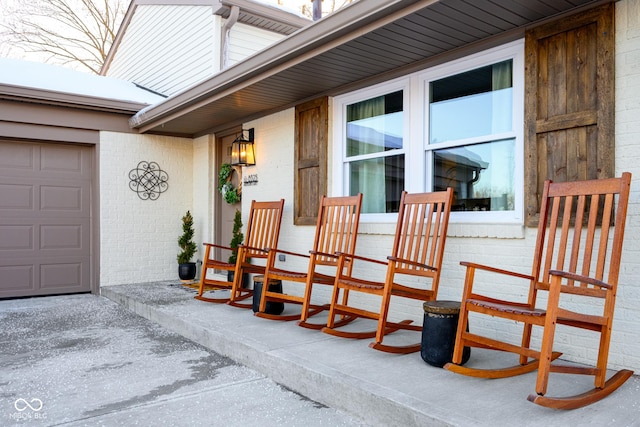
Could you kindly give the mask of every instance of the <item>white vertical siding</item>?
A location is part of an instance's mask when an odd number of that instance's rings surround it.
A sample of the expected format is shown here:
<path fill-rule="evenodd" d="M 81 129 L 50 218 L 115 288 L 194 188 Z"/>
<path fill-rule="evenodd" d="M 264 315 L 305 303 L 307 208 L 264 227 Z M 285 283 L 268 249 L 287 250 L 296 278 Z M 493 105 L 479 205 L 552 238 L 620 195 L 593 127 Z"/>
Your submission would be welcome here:
<path fill-rule="evenodd" d="M 238 23 L 231 28 L 229 39 L 229 46 L 227 66 L 230 66 L 246 58 L 276 42 L 284 37 L 280 34 L 275 33 L 264 30 L 241 23 Z"/>
<path fill-rule="evenodd" d="M 124 79 L 165 95 L 170 95 L 182 90 L 208 77 L 219 68 L 219 19 L 213 15 L 211 6 L 175 6 L 141 5 L 137 9 L 107 72 L 108 76 Z"/>

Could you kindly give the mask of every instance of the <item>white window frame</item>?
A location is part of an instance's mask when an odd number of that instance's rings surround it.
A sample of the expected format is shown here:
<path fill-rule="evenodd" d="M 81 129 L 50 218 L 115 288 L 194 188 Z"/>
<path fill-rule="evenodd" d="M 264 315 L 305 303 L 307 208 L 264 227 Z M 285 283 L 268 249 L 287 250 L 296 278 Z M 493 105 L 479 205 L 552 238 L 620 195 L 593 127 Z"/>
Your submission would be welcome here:
<path fill-rule="evenodd" d="M 334 102 L 333 109 L 334 122 L 338 125 L 333 127 L 333 156 L 335 160 L 333 171 L 333 194 L 342 194 L 347 195 L 349 191 L 349 162 L 354 161 L 385 156 L 385 154 L 377 153 L 356 156 L 352 156 L 347 162 L 346 147 L 346 128 L 347 106 L 359 102 L 383 95 L 403 91 L 403 149 L 395 150 L 388 155 L 405 155 L 405 190 L 409 181 L 411 166 L 408 161 L 411 149 L 415 150 L 412 143 L 410 120 L 408 115 L 411 110 L 409 104 L 411 89 L 411 78 L 404 77 L 374 86 L 336 98 L 339 102 Z M 397 213 L 369 213 L 361 215 L 361 221 L 374 222 L 396 222 Z"/>
<path fill-rule="evenodd" d="M 346 110 L 348 105 L 403 89 L 403 110 L 404 116 L 403 149 L 396 152 L 405 154 L 405 189 L 409 192 L 425 192 L 432 188 L 432 150 L 504 139 L 515 139 L 515 195 L 513 211 L 452 212 L 450 222 L 455 223 L 519 224 L 523 223 L 524 200 L 524 40 L 518 40 L 513 42 L 399 78 L 334 98 L 332 113 L 333 129 L 332 136 L 333 141 L 332 194 L 345 196 L 349 190 L 348 163 L 346 159 Z M 512 131 L 494 135 L 442 143 L 430 144 L 428 140 L 429 131 L 429 82 L 500 62 L 506 60 L 513 60 L 513 94 Z M 360 222 L 386 223 L 395 222 L 398 217 L 396 213 L 382 213 L 380 214 L 362 214 Z"/>

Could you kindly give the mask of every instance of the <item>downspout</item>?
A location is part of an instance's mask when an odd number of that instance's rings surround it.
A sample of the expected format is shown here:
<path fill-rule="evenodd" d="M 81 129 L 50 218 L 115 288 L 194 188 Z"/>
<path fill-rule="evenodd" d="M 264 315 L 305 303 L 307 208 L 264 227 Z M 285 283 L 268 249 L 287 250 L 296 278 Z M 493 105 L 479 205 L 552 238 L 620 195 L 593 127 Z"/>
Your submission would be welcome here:
<path fill-rule="evenodd" d="M 221 70 L 228 68 L 229 56 L 229 37 L 231 29 L 237 22 L 239 16 L 240 8 L 234 5 L 235 6 L 231 6 L 230 14 L 222 30 L 222 41 L 221 64 Z"/>
<path fill-rule="evenodd" d="M 321 1 L 323 0 L 312 0 L 313 3 L 312 8 L 312 15 L 313 21 L 316 21 L 322 18 L 322 6 Z"/>

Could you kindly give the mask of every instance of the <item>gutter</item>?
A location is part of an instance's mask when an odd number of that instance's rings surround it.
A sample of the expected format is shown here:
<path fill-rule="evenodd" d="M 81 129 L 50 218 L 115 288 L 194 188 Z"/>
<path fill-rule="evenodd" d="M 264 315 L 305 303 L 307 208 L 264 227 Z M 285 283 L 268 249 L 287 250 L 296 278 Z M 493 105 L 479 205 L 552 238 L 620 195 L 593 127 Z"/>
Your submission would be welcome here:
<path fill-rule="evenodd" d="M 130 126 L 143 133 L 172 119 L 183 115 L 198 108 L 211 101 L 243 88 L 327 51 L 428 6 L 439 2 L 441 0 L 377 0 L 375 1 L 358 1 L 323 19 L 317 21 L 265 49 L 192 87 L 170 97 L 166 100 L 142 110 L 129 120 Z"/>
<path fill-rule="evenodd" d="M 44 89 L 38 89 L 21 86 L 4 84 L 0 84 L 0 99 L 34 103 L 42 105 L 49 105 L 116 113 L 133 114 L 148 106 L 149 104 L 131 101 L 117 100 L 92 96 L 72 94 Z"/>
<path fill-rule="evenodd" d="M 312 21 L 307 18 L 281 8 L 257 1 L 245 0 L 220 0 L 221 5 L 225 7 L 230 8 L 237 6 L 243 11 L 248 14 L 262 17 L 268 20 L 276 22 L 293 27 L 301 28 L 309 25 Z"/>

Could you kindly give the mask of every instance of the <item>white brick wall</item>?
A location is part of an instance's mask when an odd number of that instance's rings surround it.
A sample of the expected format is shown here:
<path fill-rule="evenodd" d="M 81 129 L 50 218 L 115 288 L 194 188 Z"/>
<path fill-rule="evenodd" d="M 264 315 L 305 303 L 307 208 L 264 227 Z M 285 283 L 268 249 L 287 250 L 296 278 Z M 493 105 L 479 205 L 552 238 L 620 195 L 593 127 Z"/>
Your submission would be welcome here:
<path fill-rule="evenodd" d="M 615 58 L 616 76 L 616 124 L 616 175 L 628 170 L 633 174 L 624 245 L 621 271 L 610 355 L 610 365 L 617 367 L 626 367 L 640 371 L 640 329 L 638 325 L 640 318 L 640 280 L 640 242 L 638 238 L 640 234 L 640 0 L 624 0 L 616 3 L 616 54 Z"/>
<path fill-rule="evenodd" d="M 209 242 L 213 241 L 213 204 L 212 200 L 216 190 L 217 178 L 213 173 L 213 165 L 214 157 L 213 150 L 215 138 L 213 135 L 207 135 L 194 140 L 193 149 L 193 164 L 192 168 L 193 178 L 193 203 L 192 214 L 194 217 L 195 239 L 199 246 L 194 261 L 197 259 L 201 260 L 203 256 L 201 243 L 205 241 Z"/>
<path fill-rule="evenodd" d="M 274 200 L 285 199 L 285 205 L 281 229 L 279 246 L 284 249 L 304 253 L 308 253 L 313 242 L 315 227 L 311 226 L 302 226 L 294 227 L 293 223 L 294 175 L 294 108 L 245 124 L 244 128 L 255 128 L 256 142 L 256 167 L 245 168 L 243 174 L 258 174 L 258 185 L 243 186 L 243 215 L 245 223 L 247 218 L 251 200 Z M 289 257 L 286 261 L 286 268 L 302 268 L 306 270 L 306 260 L 293 259 Z"/>
<path fill-rule="evenodd" d="M 189 208 L 195 213 L 197 243 L 212 236 L 212 194 L 215 190 L 215 179 L 211 175 L 213 137 L 203 137 L 193 141 L 168 137 L 124 135 L 105 133 L 100 144 L 101 230 L 101 285 L 176 278 L 177 265 L 175 260 L 181 215 Z M 634 175 L 615 320 L 610 355 L 610 367 L 624 367 L 640 371 L 640 280 L 640 244 L 636 236 L 640 235 L 640 82 L 640 0 L 624 0 L 616 3 L 616 174 L 629 170 Z M 245 168 L 243 174 L 258 174 L 258 185 L 243 187 L 243 218 L 246 225 L 251 200 L 274 200 L 286 198 L 279 246 L 289 250 L 307 253 L 312 244 L 315 226 L 293 226 L 294 109 L 290 109 L 244 124 L 244 128 L 255 128 L 257 166 Z M 474 233 L 492 237 L 469 237 L 469 227 L 453 224 L 448 241 L 438 299 L 460 300 L 465 272 L 458 262 L 465 260 L 506 267 L 526 273 L 530 272 L 536 230 L 519 226 L 474 225 Z M 168 173 L 170 189 L 154 202 L 142 201 L 128 189 L 127 173 L 141 160 L 157 161 Z M 362 224 L 357 253 L 385 260 L 392 244 L 394 225 Z M 587 334 L 567 335 L 561 328 L 557 337 L 558 349 L 569 359 L 583 362 L 593 352 L 584 345 L 594 338 Z M 422 322 L 422 305 L 415 302 L 393 302 L 390 318 L 409 318 Z M 502 336 L 519 333 L 512 325 L 499 327 L 491 320 L 472 318 L 472 326 Z M 508 295 L 513 287 L 480 275 L 476 278 L 478 286 L 491 286 Z M 285 266 L 292 269 L 305 269 L 306 263 L 288 257 Z M 318 286 L 314 291 L 316 301 L 328 299 L 329 290 Z M 510 295 L 525 298 L 526 285 Z M 370 270 L 359 269 L 359 273 L 374 276 Z M 300 289 L 287 288 L 291 292 L 300 293 Z M 379 304 L 371 298 L 368 304 Z"/>
<path fill-rule="evenodd" d="M 640 318 L 640 283 L 637 279 L 640 275 L 640 244 L 634 236 L 640 235 L 640 128 L 640 0 L 627 0 L 616 3 L 616 174 L 630 170 L 634 175 L 616 314 L 610 357 L 610 366 L 615 369 L 623 367 L 640 370 L 640 330 L 637 325 Z M 293 227 L 292 222 L 293 174 L 293 110 L 288 110 L 244 125 L 256 128 L 258 165 L 246 173 L 258 173 L 260 182 L 257 186 L 244 188 L 244 213 L 246 218 L 249 201 L 253 198 L 265 200 L 286 197 L 286 208 L 279 246 L 292 250 L 307 252 L 312 242 L 314 227 Z M 458 264 L 464 260 L 506 267 L 529 274 L 537 230 L 518 226 L 473 226 L 473 234 L 498 237 L 458 237 L 471 234 L 465 224 L 453 224 L 446 250 L 443 273 L 440 284 L 439 299 L 459 300 L 462 292 L 465 270 Z M 394 231 L 391 225 L 361 224 L 357 253 L 384 260 L 390 249 Z M 586 357 L 592 357 L 593 350 L 586 345 L 594 340 L 592 334 L 567 334 L 564 328 L 559 328 L 557 339 L 559 350 L 565 352 L 565 358 L 584 362 Z M 476 284 L 481 287 L 490 286 L 509 298 L 526 298 L 527 284 L 515 291 L 511 285 L 496 277 L 478 275 Z M 395 319 L 406 318 L 422 321 L 423 312 L 421 303 L 398 301 L 392 304 L 390 316 Z M 481 329 L 495 336 L 511 335 L 518 341 L 518 330 L 511 325 L 505 326 L 490 320 L 472 318 L 472 327 Z M 316 287 L 314 293 L 316 301 L 327 298 L 329 290 Z M 381 276 L 384 272 L 376 272 L 360 267 L 359 273 L 367 277 Z M 294 262 L 287 258 L 287 267 L 294 268 Z M 367 299 L 370 305 L 378 304 L 377 300 Z"/>
<path fill-rule="evenodd" d="M 100 286 L 177 278 L 177 240 L 181 232 L 181 218 L 189 209 L 193 209 L 193 141 L 190 139 L 102 132 L 100 146 L 100 282 Z M 156 201 L 142 200 L 129 187 L 129 171 L 135 168 L 140 161 L 155 161 L 169 175 L 168 190 L 160 195 Z"/>

